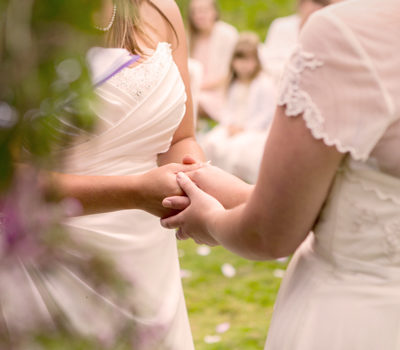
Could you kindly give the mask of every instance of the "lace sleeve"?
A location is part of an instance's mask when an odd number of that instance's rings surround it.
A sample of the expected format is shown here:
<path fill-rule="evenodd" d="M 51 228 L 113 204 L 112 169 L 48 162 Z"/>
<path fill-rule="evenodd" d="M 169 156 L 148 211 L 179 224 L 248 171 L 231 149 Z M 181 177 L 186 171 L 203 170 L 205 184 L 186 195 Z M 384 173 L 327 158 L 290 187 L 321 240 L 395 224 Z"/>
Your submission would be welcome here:
<path fill-rule="evenodd" d="M 287 64 L 280 86 L 278 97 L 278 104 L 285 107 L 285 112 L 288 117 L 302 116 L 315 139 L 321 139 L 327 146 L 335 146 L 340 153 L 350 153 L 353 158 L 359 160 L 366 160 L 389 125 L 394 120 L 382 85 L 363 48 L 358 44 L 356 36 L 337 18 L 325 10 L 313 16 L 305 27 L 300 38 L 300 43 Z"/>

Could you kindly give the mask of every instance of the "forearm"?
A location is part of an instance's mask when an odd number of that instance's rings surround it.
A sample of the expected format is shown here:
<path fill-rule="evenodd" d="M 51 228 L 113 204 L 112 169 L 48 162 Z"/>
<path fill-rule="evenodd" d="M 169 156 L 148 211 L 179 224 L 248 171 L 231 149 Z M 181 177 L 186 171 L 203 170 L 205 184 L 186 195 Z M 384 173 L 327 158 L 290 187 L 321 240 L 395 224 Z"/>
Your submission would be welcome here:
<path fill-rule="evenodd" d="M 189 155 L 195 159 L 199 162 L 204 162 L 205 158 L 204 154 L 194 137 L 187 137 L 173 144 L 167 152 L 158 155 L 158 165 L 160 166 L 171 163 L 181 163 L 183 158 L 187 155 Z"/>
<path fill-rule="evenodd" d="M 243 182 L 235 187 L 230 189 L 228 193 L 216 190 L 214 193 L 209 193 L 215 198 L 227 209 L 232 209 L 242 205 L 248 201 L 254 189 L 254 185 L 251 185 Z"/>
<path fill-rule="evenodd" d="M 141 185 L 140 176 L 86 176 L 57 173 L 51 173 L 47 178 L 47 182 L 51 183 L 52 190 L 56 192 L 57 197 L 60 201 L 65 198 L 75 198 L 81 203 L 83 211 L 81 214 L 85 215 L 106 212 L 129 209 L 140 209 L 141 199 L 140 191 Z"/>
<path fill-rule="evenodd" d="M 230 251 L 247 259 L 252 260 L 269 260 L 275 258 L 272 247 L 268 247 L 265 241 L 266 234 L 260 228 L 254 215 L 248 215 L 248 209 L 245 203 L 233 209 L 217 212 L 208 225 L 208 229 L 211 236 L 220 244 Z"/>

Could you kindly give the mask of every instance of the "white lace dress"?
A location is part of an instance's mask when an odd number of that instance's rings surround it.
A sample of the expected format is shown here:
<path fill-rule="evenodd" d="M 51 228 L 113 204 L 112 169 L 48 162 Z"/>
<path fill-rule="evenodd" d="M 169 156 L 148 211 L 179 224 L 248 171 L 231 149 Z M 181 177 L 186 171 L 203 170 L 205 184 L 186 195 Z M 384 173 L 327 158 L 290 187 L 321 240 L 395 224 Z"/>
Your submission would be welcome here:
<path fill-rule="evenodd" d="M 337 173 L 329 195 L 312 232 L 294 255 L 280 289 L 265 349 L 272 350 L 400 350 L 400 97 L 400 2 L 396 0 L 354 0 L 326 8 L 313 16 L 303 30 L 300 41 L 301 45 L 291 58 L 284 79 L 279 103 L 286 107 L 286 113 L 290 118 L 302 114 L 314 137 L 348 155 Z"/>
<path fill-rule="evenodd" d="M 132 343 L 135 350 L 194 350 L 182 289 L 175 234 L 161 227 L 158 218 L 140 210 L 126 210 L 108 213 L 83 216 L 70 219 L 65 223 L 72 238 L 83 247 L 82 251 L 72 252 L 76 262 L 86 265 L 85 251 L 93 250 L 105 257 L 112 265 L 121 280 L 128 283 L 121 295 L 108 288 L 100 287 L 87 276 L 67 266 L 55 263 L 44 271 L 36 271 L 41 276 L 21 276 L 19 287 L 27 289 L 13 299 L 13 285 L 0 285 L 1 299 L 7 307 L 4 311 L 8 329 L 23 331 L 45 319 L 52 320 L 54 307 L 63 315 L 63 326 L 77 333 L 102 341 L 114 349 L 121 342 Z M 143 173 L 157 166 L 157 155 L 168 150 L 174 133 L 184 116 L 186 99 L 185 88 L 177 67 L 173 61 L 169 44 L 161 42 L 151 57 L 145 62 L 133 68 L 125 68 L 95 89 L 99 99 L 93 107 L 100 121 L 94 136 L 68 150 L 63 170 L 67 173 L 83 175 L 130 175 Z M 115 339 L 123 334 L 124 339 Z"/>

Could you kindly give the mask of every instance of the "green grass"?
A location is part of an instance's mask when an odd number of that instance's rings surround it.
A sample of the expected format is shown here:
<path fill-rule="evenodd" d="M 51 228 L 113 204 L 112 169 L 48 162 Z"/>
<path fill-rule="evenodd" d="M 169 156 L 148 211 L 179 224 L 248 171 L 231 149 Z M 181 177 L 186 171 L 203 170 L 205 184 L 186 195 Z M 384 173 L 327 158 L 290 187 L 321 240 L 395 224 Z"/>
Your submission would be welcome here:
<path fill-rule="evenodd" d="M 193 275 L 183 279 L 184 290 L 193 334 L 195 342 L 196 350 L 258 350 L 263 349 L 272 313 L 273 306 L 281 279 L 274 276 L 274 271 L 285 269 L 287 265 L 279 262 L 253 262 L 242 259 L 228 252 L 220 247 L 212 248 L 210 255 L 206 256 L 197 255 L 197 245 L 191 241 L 179 242 L 179 248 L 181 255 L 181 268 L 190 271 Z M 225 333 L 221 334 L 221 341 L 214 344 L 205 343 L 204 338 L 208 335 L 216 335 L 216 325 L 229 321 L 231 328 Z M 236 270 L 236 276 L 228 278 L 222 274 L 221 267 L 225 262 L 234 266 Z"/>

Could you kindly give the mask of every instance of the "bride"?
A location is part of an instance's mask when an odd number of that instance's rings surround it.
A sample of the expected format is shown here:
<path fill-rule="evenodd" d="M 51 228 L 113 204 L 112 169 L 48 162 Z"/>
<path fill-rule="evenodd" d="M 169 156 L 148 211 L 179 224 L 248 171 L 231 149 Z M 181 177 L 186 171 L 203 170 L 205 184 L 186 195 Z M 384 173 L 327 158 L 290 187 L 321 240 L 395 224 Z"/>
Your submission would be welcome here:
<path fill-rule="evenodd" d="M 96 87 L 97 100 L 92 106 L 99 120 L 94 134 L 66 150 L 62 169 L 52 175 L 52 180 L 59 189 L 61 197 L 75 197 L 82 203 L 83 215 L 65 221 L 70 237 L 82 247 L 82 251 L 71 253 L 74 258 L 85 264 L 85 249 L 95 250 L 109 261 L 126 284 L 123 297 L 116 297 L 111 287 L 100 289 L 78 271 L 56 263 L 43 270 L 26 268 L 24 260 L 14 270 L 5 272 L 10 283 L 4 277 L 0 286 L 2 320 L 11 336 L 24 334 L 40 324 L 54 324 L 54 309 L 61 318 L 63 328 L 108 344 L 112 347 L 122 340 L 117 337 L 124 333 L 125 341 L 138 350 L 189 350 L 194 349 L 182 289 L 175 236 L 160 226 L 159 221 L 153 214 L 163 217 L 171 211 L 162 207 L 161 201 L 165 196 L 182 193 L 176 182 L 175 174 L 179 171 L 195 170 L 198 166 L 191 159 L 202 162 L 203 154 L 195 140 L 187 65 L 186 42 L 183 23 L 176 3 L 172 0 L 103 0 L 101 10 L 93 16 L 98 28 L 105 32 L 105 44 L 110 48 L 95 48 L 89 51 L 88 58 Z M 186 164 L 180 164 L 186 155 L 192 156 Z"/>
<path fill-rule="evenodd" d="M 247 187 L 221 171 L 210 166 L 185 174 L 178 174 L 178 182 L 189 197 L 170 197 L 163 201 L 165 207 L 184 210 L 178 215 L 161 221 L 165 227 L 179 227 L 178 238 L 193 237 L 198 243 L 219 244 L 248 259 L 270 259 L 294 254 L 278 295 L 265 350 L 396 350 L 400 348 L 400 82 L 399 38 L 400 34 L 400 2 L 396 0 L 354 0 L 329 6 L 313 15 L 303 29 L 300 38 L 300 45 L 289 62 L 282 84 L 278 107 L 267 142 L 258 181 L 254 189 Z M 225 210 L 221 204 L 200 189 L 227 197 L 241 193 L 243 204 L 231 210 Z"/>

